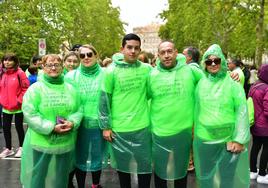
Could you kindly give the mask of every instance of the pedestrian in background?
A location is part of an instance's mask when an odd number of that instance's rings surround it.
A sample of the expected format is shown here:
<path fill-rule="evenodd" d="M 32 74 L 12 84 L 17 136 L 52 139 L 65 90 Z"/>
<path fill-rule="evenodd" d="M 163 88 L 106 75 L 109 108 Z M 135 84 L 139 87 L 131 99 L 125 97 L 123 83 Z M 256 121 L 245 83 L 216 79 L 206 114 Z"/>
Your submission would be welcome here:
<path fill-rule="evenodd" d="M 259 79 L 256 83 L 251 86 L 249 93 L 249 97 L 252 97 L 253 102 L 254 106 L 254 124 L 251 128 L 251 133 L 253 138 L 253 142 L 250 155 L 250 179 L 257 179 L 258 183 L 268 184 L 267 166 L 268 160 L 268 65 L 264 63 L 261 67 L 258 75 Z M 258 155 L 261 150 L 261 154 L 259 164 L 259 169 L 257 169 L 257 165 Z"/>
<path fill-rule="evenodd" d="M 8 53 L 3 56 L 2 61 L 2 70 L 0 74 L 0 102 L 3 108 L 3 127 L 4 135 L 6 146 L 0 154 L 0 158 L 4 158 L 13 155 L 14 151 L 12 147 L 11 129 L 12 119 L 15 115 L 15 125 L 19 140 L 19 146 L 15 155 L 15 157 L 21 157 L 22 151 L 22 146 L 24 139 L 23 118 L 23 114 L 21 108 L 23 100 L 24 95 L 29 86 L 29 82 L 27 76 L 19 66 L 19 60 L 17 56 L 13 53 Z"/>

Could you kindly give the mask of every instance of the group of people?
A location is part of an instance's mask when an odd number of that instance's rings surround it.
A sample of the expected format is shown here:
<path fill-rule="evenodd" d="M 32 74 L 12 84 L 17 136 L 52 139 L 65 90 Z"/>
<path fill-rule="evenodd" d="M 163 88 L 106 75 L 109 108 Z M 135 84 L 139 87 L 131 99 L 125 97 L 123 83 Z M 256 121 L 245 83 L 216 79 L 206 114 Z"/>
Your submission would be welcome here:
<path fill-rule="evenodd" d="M 194 141 L 193 145 L 196 173 L 199 187 L 249 187 L 249 171 L 247 145 L 250 137 L 246 98 L 244 91 L 240 84 L 231 79 L 227 71 L 227 62 L 219 46 L 214 44 L 206 51 L 201 61 L 204 72 L 198 66 L 189 66 L 185 63 L 187 58 L 178 53 L 172 41 L 164 41 L 159 44 L 158 51 L 158 57 L 155 70 L 137 60 L 141 43 L 139 37 L 133 34 L 124 36 L 120 53 L 113 57 L 114 63 L 105 70 L 102 92 L 100 121 L 104 138 L 111 143 L 111 164 L 118 172 L 121 187 L 130 187 L 130 173 L 137 173 L 139 187 L 149 187 L 152 170 L 154 174 L 155 187 L 167 187 L 167 180 L 174 180 L 174 187 L 187 187 L 187 170 L 192 142 L 192 128 L 194 124 Z"/>
<path fill-rule="evenodd" d="M 73 187 L 73 177 L 76 176 L 78 188 L 84 188 L 87 171 L 92 173 L 92 188 L 101 188 L 100 181 L 102 169 L 107 167 L 110 160 L 111 167 L 117 171 L 121 188 L 131 188 L 131 174 L 135 173 L 138 177 L 138 187 L 143 188 L 150 188 L 152 172 L 154 176 L 154 184 L 156 188 L 166 188 L 168 180 L 174 180 L 174 187 L 179 188 L 187 187 L 187 172 L 189 161 L 192 154 L 195 167 L 197 183 L 200 188 L 229 187 L 249 187 L 253 171 L 257 177 L 266 177 L 267 161 L 262 163 L 263 168 L 257 171 L 256 163 L 252 162 L 249 169 L 248 148 L 250 136 L 246 96 L 241 84 L 233 79 L 234 75 L 229 73 L 227 66 L 227 61 L 219 45 L 215 44 L 210 46 L 204 54 L 199 66 L 198 59 L 200 54 L 196 48 L 188 47 L 180 54 L 171 40 L 162 41 L 158 47 L 158 57 L 155 62 L 155 68 L 138 60 L 141 49 L 141 39 L 136 35 L 131 33 L 124 36 L 120 52 L 113 55 L 111 64 L 105 69 L 101 68 L 97 51 L 93 46 L 88 44 L 79 46 L 77 53 L 71 51 L 62 58 L 57 54 L 48 54 L 43 57 L 39 66 L 43 69 L 38 71 L 38 81 L 29 87 L 29 81 L 24 73 L 18 78 L 19 73 L 13 75 L 14 83 L 18 89 L 15 97 L 17 108 L 9 108 L 5 105 L 6 101 L 3 88 L 6 83 L 5 78 L 8 72 L 22 72 L 13 58 L 3 58 L 3 70 L 0 85 L 0 101 L 3 108 L 12 114 L 21 114 L 21 123 L 23 117 L 28 126 L 26 136 L 19 139 L 21 148 L 23 142 L 21 166 L 21 181 L 24 188 L 47 187 Z M 255 143 L 260 149 L 262 138 L 255 137 Z M 6 150 L 12 151 L 11 144 L 7 142 Z M 13 115 L 6 113 L 8 117 Z M 7 126 L 8 132 L 11 126 Z M 254 104 L 257 100 L 253 98 Z"/>

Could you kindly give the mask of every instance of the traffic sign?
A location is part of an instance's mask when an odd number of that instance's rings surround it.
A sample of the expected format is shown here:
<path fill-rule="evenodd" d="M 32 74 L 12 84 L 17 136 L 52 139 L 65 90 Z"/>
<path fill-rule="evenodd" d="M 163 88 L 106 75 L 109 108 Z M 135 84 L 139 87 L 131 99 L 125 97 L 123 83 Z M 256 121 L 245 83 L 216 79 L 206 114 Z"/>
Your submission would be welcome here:
<path fill-rule="evenodd" d="M 39 41 L 39 56 L 42 56 L 46 54 L 46 40 L 44 38 L 40 38 Z"/>

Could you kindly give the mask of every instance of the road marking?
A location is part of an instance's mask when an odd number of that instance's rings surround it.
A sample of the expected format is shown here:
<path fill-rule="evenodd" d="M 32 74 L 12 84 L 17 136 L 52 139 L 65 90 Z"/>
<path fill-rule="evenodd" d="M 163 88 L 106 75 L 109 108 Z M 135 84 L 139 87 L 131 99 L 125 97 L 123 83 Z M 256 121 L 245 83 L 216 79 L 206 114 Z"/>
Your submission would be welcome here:
<path fill-rule="evenodd" d="M 21 158 L 7 157 L 6 158 L 2 158 L 2 160 L 21 160 Z"/>

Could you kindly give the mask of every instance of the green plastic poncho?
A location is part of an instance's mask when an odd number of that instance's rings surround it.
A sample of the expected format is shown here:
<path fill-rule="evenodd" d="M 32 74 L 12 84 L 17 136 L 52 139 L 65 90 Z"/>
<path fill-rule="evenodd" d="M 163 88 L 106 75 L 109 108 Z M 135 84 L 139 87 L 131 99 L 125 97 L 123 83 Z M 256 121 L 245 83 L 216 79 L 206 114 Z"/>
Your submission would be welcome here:
<path fill-rule="evenodd" d="M 67 187 L 68 182 L 69 172 L 73 169 L 74 161 L 74 151 L 77 134 L 77 130 L 80 124 L 82 117 L 82 109 L 80 106 L 80 98 L 74 87 L 72 85 L 63 82 L 63 75 L 56 79 L 48 79 L 44 73 L 44 77 L 40 81 L 33 84 L 27 91 L 24 97 L 22 107 L 25 120 L 29 127 L 26 134 L 23 146 L 23 151 L 21 163 L 21 180 L 22 184 L 25 188 L 42 187 L 49 187 L 54 188 L 63 187 Z M 62 117 L 74 123 L 74 127 L 70 132 L 63 134 L 58 134 L 53 132 L 54 127 L 56 124 L 56 117 L 58 116 Z"/>
<path fill-rule="evenodd" d="M 65 75 L 65 80 L 76 86 L 81 98 L 83 106 L 83 119 L 79 128 L 78 133 L 76 148 L 76 167 L 83 171 L 97 171 L 107 166 L 107 160 L 108 156 L 107 149 L 107 142 L 103 139 L 102 132 L 99 126 L 99 119 L 98 112 L 100 101 L 100 94 L 101 84 L 103 77 L 103 72 L 101 68 L 97 62 L 96 64 L 90 67 L 84 67 L 82 63 L 79 68 L 73 71 L 71 71 Z"/>
<path fill-rule="evenodd" d="M 187 170 L 189 160 L 190 150 L 192 143 L 192 131 L 194 112 L 194 95 L 195 85 L 197 81 L 190 67 L 185 64 L 185 58 L 183 59 L 177 57 L 177 65 L 173 68 L 168 70 L 163 68 L 162 67 L 159 60 L 157 62 L 157 68 L 150 73 L 149 82 L 149 93 L 151 97 L 151 107 L 150 112 L 152 131 L 153 135 L 152 152 L 154 168 L 155 173 L 162 179 L 171 180 L 179 179 L 185 177 Z"/>
<path fill-rule="evenodd" d="M 202 64 L 211 54 L 221 58 L 221 67 L 219 72 L 215 74 L 211 74 L 204 70 L 206 76 L 200 80 L 196 88 L 195 130 L 194 143 L 194 159 L 198 184 L 200 188 L 215 188 L 219 187 L 224 188 L 244 188 L 249 187 L 250 183 L 249 178 L 248 151 L 246 147 L 244 151 L 239 154 L 231 153 L 226 150 L 226 142 L 236 142 L 246 146 L 250 139 L 249 128 L 249 124 L 246 99 L 244 91 L 240 84 L 232 80 L 227 73 L 226 61 L 221 49 L 218 45 L 212 45 L 205 53 L 202 60 Z"/>
<path fill-rule="evenodd" d="M 111 129 L 114 134 L 114 138 L 111 144 L 111 163 L 112 167 L 120 171 L 130 173 L 151 173 L 151 135 L 149 127 L 149 120 L 147 96 L 147 80 L 149 72 L 152 68 L 150 66 L 139 61 L 132 64 L 127 63 L 123 61 L 123 54 L 117 54 L 113 56 L 113 63 L 105 69 L 104 80 L 102 88 L 102 96 L 100 108 L 101 129 Z"/>

